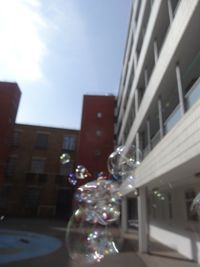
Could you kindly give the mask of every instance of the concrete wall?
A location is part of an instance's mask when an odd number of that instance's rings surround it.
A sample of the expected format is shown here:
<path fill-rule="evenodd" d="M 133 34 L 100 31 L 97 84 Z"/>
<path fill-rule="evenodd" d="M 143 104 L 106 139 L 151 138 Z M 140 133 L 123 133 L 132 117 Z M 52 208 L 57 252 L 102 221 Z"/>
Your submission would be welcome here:
<path fill-rule="evenodd" d="M 162 243 L 177 251 L 184 256 L 190 259 L 192 259 L 198 262 L 200 262 L 200 244 L 199 235 L 200 234 L 189 231 L 182 231 L 178 233 L 175 232 L 173 228 L 166 229 L 162 227 L 162 224 L 160 227 L 152 225 L 150 225 L 150 236 Z"/>

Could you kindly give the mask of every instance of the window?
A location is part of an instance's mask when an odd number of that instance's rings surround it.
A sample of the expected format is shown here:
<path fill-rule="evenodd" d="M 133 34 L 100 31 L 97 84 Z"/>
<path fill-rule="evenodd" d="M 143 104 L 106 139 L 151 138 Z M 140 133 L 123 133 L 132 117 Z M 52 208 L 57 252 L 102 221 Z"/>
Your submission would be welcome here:
<path fill-rule="evenodd" d="M 60 165 L 60 167 L 59 174 L 65 176 L 66 176 L 68 172 L 72 171 L 72 167 L 70 163 L 66 164 L 62 165 L 64 164 Z"/>
<path fill-rule="evenodd" d="M 34 158 L 32 159 L 31 168 L 31 172 L 34 173 L 44 173 L 45 165 L 45 159 Z"/>
<path fill-rule="evenodd" d="M 171 4 L 173 12 L 174 15 L 176 11 L 176 10 L 179 0 L 171 0 Z"/>
<path fill-rule="evenodd" d="M 15 171 L 17 158 L 16 156 L 11 156 L 8 161 L 7 164 L 6 172 L 6 176 L 9 177 L 13 176 Z"/>
<path fill-rule="evenodd" d="M 39 174 L 38 181 L 39 184 L 45 184 L 47 181 L 47 175 L 45 174 Z"/>
<path fill-rule="evenodd" d="M 63 145 L 63 149 L 66 150 L 74 150 L 75 148 L 75 136 L 69 135 L 70 136 L 65 136 L 64 138 Z"/>
<path fill-rule="evenodd" d="M 35 174 L 31 173 L 27 173 L 26 176 L 26 181 L 25 179 L 26 184 L 35 184 L 36 183 L 35 178 Z"/>
<path fill-rule="evenodd" d="M 46 134 L 38 133 L 36 138 L 36 142 L 35 146 L 36 148 L 47 149 L 48 147 L 48 134 Z"/>
<path fill-rule="evenodd" d="M 21 132 L 19 131 L 15 131 L 13 135 L 12 144 L 12 146 L 19 146 L 20 142 Z"/>
<path fill-rule="evenodd" d="M 29 188 L 26 192 L 24 198 L 25 207 L 30 209 L 30 212 L 34 212 L 32 213 L 35 214 L 37 213 L 37 209 L 39 205 L 40 199 L 40 189 L 38 188 Z"/>
<path fill-rule="evenodd" d="M 63 185 L 65 180 L 66 180 L 63 175 L 56 175 L 55 180 L 55 184 L 58 185 L 62 186 Z"/>

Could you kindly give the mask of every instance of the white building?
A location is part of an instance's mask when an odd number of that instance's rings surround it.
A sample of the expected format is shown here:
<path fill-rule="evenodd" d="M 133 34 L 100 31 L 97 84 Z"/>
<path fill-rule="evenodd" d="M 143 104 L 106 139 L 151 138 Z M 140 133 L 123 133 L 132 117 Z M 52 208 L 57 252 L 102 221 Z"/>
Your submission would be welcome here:
<path fill-rule="evenodd" d="M 116 128 L 117 144 L 134 144 L 142 151 L 143 160 L 135 172 L 136 179 L 134 183 L 122 186 L 123 199 L 122 212 L 122 225 L 123 231 L 127 231 L 129 227 L 127 220 L 136 218 L 129 204 L 129 198 L 134 204 L 134 188 L 139 190 L 138 202 L 139 230 L 139 250 L 146 253 L 149 249 L 149 236 L 176 250 L 181 254 L 200 263 L 200 225 L 196 214 L 192 214 L 190 209 L 192 201 L 200 190 L 200 0 L 134 0 L 132 7 L 119 90 L 117 109 L 117 123 Z"/>

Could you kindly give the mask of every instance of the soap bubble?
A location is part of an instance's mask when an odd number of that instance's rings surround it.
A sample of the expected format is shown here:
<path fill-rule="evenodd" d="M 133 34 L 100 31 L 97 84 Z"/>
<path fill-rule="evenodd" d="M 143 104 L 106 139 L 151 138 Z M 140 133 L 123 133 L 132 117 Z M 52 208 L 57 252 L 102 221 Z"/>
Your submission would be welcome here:
<path fill-rule="evenodd" d="M 119 185 L 116 183 L 109 180 L 101 179 L 97 179 L 97 180 L 89 182 L 84 185 L 80 186 L 75 194 L 75 199 L 79 204 L 82 203 L 89 205 L 96 205 L 96 203 L 103 200 L 107 203 L 111 202 L 111 203 L 115 202 L 113 203 L 119 202 L 121 196 L 119 192 Z"/>
<path fill-rule="evenodd" d="M 76 175 L 73 173 L 69 173 L 67 177 L 68 178 L 68 182 L 73 185 L 76 185 L 77 183 Z"/>
<path fill-rule="evenodd" d="M 133 187 L 135 180 L 135 178 L 132 173 L 136 167 L 140 164 L 141 158 L 141 152 L 133 146 L 120 146 L 108 157 L 108 169 L 111 175 L 111 180 L 102 172 L 98 172 L 96 180 L 87 183 L 79 187 L 75 193 L 74 202 L 76 209 L 68 224 L 67 230 L 66 241 L 70 257 L 79 263 L 90 263 L 99 262 L 107 255 L 119 253 L 120 244 L 122 244 L 121 231 L 115 226 L 119 226 L 121 198 L 120 185 L 122 181 Z M 78 165 L 75 171 L 75 175 L 76 179 L 85 179 L 91 175 L 83 165 Z M 135 189 L 135 195 L 138 196 L 138 191 Z M 75 180 L 74 176 L 71 176 L 72 182 Z"/>
<path fill-rule="evenodd" d="M 98 222 L 103 225 L 107 225 L 117 221 L 119 219 L 120 213 L 120 208 L 119 204 L 110 202 L 110 203 L 105 202 L 107 201 L 100 201 L 95 207 L 96 215 L 97 213 Z"/>
<path fill-rule="evenodd" d="M 134 169 L 140 164 L 141 160 L 141 153 L 135 146 L 131 145 L 132 146 L 122 146 L 118 147 L 113 153 L 112 152 L 108 158 L 107 164 L 109 172 L 117 179 L 124 177 L 122 176 L 127 176 L 131 174 Z"/>
<path fill-rule="evenodd" d="M 66 237 L 66 241 L 68 249 L 69 254 L 70 258 L 80 264 L 83 263 L 90 263 L 99 262 L 107 255 L 115 254 L 119 252 L 121 245 L 122 240 L 120 236 L 120 231 L 117 231 L 117 229 L 112 227 L 104 227 L 96 223 L 90 221 L 92 220 L 86 220 L 88 216 L 88 210 L 83 208 L 76 211 L 71 218 L 68 224 Z"/>
<path fill-rule="evenodd" d="M 90 176 L 91 176 L 91 175 L 87 169 L 82 165 L 78 165 L 76 168 L 75 172 L 77 179 L 84 179 Z"/>
<path fill-rule="evenodd" d="M 200 194 L 199 192 L 193 200 L 190 208 L 191 213 L 197 215 L 199 219 L 200 217 Z"/>
<path fill-rule="evenodd" d="M 91 181 L 93 182 L 86 183 L 86 184 L 81 186 L 77 189 L 76 198 L 80 203 L 84 202 L 86 204 L 94 204 L 98 201 L 100 192 L 97 190 L 97 186 L 96 181 Z"/>
<path fill-rule="evenodd" d="M 64 153 L 60 156 L 60 160 L 61 164 L 66 164 L 70 162 L 70 155 L 68 153 Z"/>
<path fill-rule="evenodd" d="M 1 221 L 3 221 L 5 217 L 4 215 L 1 215 L 0 218 Z"/>

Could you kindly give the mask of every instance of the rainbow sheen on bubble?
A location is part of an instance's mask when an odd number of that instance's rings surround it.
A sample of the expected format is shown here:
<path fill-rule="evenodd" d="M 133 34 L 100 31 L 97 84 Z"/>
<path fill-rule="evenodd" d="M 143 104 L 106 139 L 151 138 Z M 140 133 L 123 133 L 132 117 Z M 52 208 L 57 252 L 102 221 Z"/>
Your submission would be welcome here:
<path fill-rule="evenodd" d="M 78 165 L 76 168 L 75 172 L 77 180 L 78 179 L 84 179 L 90 176 L 91 176 L 91 175 L 88 170 L 87 170 L 85 166 L 81 165 Z"/>
<path fill-rule="evenodd" d="M 69 173 L 67 176 L 68 181 L 71 185 L 75 186 L 77 183 L 76 175 L 73 173 Z"/>
<path fill-rule="evenodd" d="M 135 146 L 131 145 L 132 146 L 121 146 L 117 148 L 114 152 L 112 152 L 108 158 L 107 165 L 109 172 L 117 179 L 115 180 L 119 180 L 125 176 L 129 176 L 141 162 L 141 153 Z"/>
<path fill-rule="evenodd" d="M 99 224 L 93 220 L 93 215 L 88 221 L 88 217 L 92 214 L 88 214 L 88 210 L 84 208 L 76 210 L 76 211 L 71 218 L 68 224 L 66 237 L 68 250 L 71 259 L 77 262 L 77 264 L 86 263 L 90 263 L 99 262 L 107 255 L 111 255 L 118 253 L 121 245 L 122 240 L 119 234 L 119 230 L 118 232 L 112 227 L 104 227 Z"/>
<path fill-rule="evenodd" d="M 105 176 L 101 176 L 96 180 L 85 184 L 79 187 L 76 192 L 74 199 L 77 210 L 75 211 L 68 224 L 67 231 L 66 240 L 69 254 L 72 260 L 76 261 L 78 263 L 88 263 L 99 262 L 107 255 L 118 253 L 121 245 L 122 239 L 119 232 L 116 227 L 112 227 L 112 223 L 119 223 L 120 211 L 120 197 L 118 193 L 119 185 L 113 181 L 107 180 Z"/>
<path fill-rule="evenodd" d="M 67 228 L 66 241 L 70 258 L 80 264 L 85 264 L 99 262 L 107 255 L 115 254 L 119 252 L 123 239 L 121 236 L 121 232 L 117 227 L 120 219 L 121 197 L 120 189 L 121 183 L 123 183 L 128 186 L 134 187 L 135 176 L 133 176 L 133 172 L 140 163 L 141 159 L 141 152 L 133 146 L 119 146 L 108 158 L 107 164 L 110 175 L 109 179 L 104 172 L 99 172 L 93 180 L 84 184 L 77 189 L 74 195 L 74 204 L 75 210 L 68 224 Z M 78 165 L 75 170 L 75 173 L 68 175 L 68 180 L 72 185 L 76 185 L 78 179 L 83 180 L 93 175 L 82 165 Z M 138 193 L 135 188 L 135 197 Z"/>
<path fill-rule="evenodd" d="M 69 154 L 68 153 L 64 153 L 60 156 L 60 160 L 61 164 L 66 164 L 70 162 L 71 158 Z"/>

